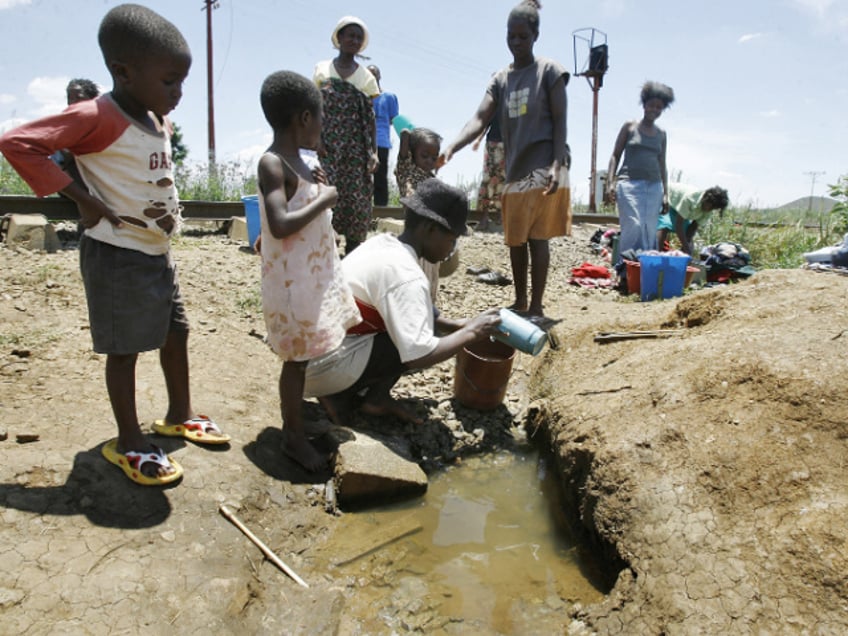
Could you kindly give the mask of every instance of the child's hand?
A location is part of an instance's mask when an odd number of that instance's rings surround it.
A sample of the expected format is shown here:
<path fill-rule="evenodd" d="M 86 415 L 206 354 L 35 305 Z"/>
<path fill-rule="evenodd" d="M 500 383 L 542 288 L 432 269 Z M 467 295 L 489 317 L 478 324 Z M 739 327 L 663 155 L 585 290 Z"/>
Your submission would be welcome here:
<path fill-rule="evenodd" d="M 326 209 L 331 208 L 336 205 L 338 198 L 337 187 L 325 185 L 321 185 L 319 188 L 319 192 L 317 201 Z"/>
<path fill-rule="evenodd" d="M 81 224 L 87 229 L 94 227 L 104 218 L 115 227 L 121 227 L 123 223 L 117 215 L 99 199 L 91 197 L 86 202 L 77 202 L 77 206 L 81 217 Z"/>
<path fill-rule="evenodd" d="M 326 173 L 321 166 L 316 166 L 312 171 L 312 175 L 313 179 L 316 183 L 325 185 L 329 185 Z"/>
<path fill-rule="evenodd" d="M 120 227 L 124 224 L 119 217 L 100 199 L 90 194 L 86 188 L 76 181 L 72 181 L 68 186 L 61 190 L 61 194 L 63 194 L 75 202 L 81 217 L 80 221 L 83 227 L 87 229 L 94 227 L 104 218 L 115 227 Z"/>

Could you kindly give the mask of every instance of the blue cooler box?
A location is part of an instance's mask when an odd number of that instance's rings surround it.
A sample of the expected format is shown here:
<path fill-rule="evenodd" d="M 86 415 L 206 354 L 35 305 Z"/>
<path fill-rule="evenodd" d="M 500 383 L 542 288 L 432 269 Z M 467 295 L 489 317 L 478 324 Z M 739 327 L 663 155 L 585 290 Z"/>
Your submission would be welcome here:
<path fill-rule="evenodd" d="M 683 295 L 686 269 L 692 257 L 686 256 L 652 255 L 639 255 L 640 269 L 640 292 L 642 301 L 660 300 Z"/>

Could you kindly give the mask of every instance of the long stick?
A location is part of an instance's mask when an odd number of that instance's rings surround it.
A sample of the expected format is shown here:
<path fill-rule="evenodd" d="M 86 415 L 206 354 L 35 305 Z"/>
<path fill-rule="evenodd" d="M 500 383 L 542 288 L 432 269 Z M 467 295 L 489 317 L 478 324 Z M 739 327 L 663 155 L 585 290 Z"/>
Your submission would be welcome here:
<path fill-rule="evenodd" d="M 242 523 L 230 509 L 225 505 L 221 504 L 218 511 L 243 532 L 266 556 L 270 560 L 296 582 L 307 589 L 310 586 L 302 579 Z"/>
<path fill-rule="evenodd" d="M 652 338 L 666 338 L 682 334 L 685 330 L 677 329 L 669 330 L 654 330 L 622 332 L 600 332 L 594 338 L 594 342 L 603 343 L 614 342 L 624 340 Z"/>

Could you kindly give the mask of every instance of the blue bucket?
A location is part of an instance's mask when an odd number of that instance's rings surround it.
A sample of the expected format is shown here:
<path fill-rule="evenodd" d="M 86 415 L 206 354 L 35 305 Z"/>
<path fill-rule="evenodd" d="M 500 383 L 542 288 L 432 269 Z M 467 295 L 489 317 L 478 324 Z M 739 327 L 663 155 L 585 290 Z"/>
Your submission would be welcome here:
<path fill-rule="evenodd" d="M 682 296 L 683 292 L 687 266 L 691 258 L 687 256 L 653 255 L 638 255 L 640 266 L 640 292 L 642 301 L 660 300 L 675 297 Z"/>
<path fill-rule="evenodd" d="M 248 235 L 248 242 L 250 247 L 253 248 L 260 233 L 261 224 L 260 223 L 260 210 L 259 206 L 258 195 L 242 196 L 242 201 L 245 209 L 245 213 Z"/>

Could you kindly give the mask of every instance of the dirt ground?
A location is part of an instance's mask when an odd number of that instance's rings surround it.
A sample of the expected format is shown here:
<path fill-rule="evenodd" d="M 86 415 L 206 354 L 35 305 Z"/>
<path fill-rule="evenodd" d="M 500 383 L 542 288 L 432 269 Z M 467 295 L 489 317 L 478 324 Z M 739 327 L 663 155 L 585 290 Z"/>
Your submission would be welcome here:
<path fill-rule="evenodd" d="M 389 421 L 358 419 L 353 426 L 406 440 L 408 453 L 429 472 L 466 455 L 510 446 L 525 421 L 536 439 L 551 445 L 573 518 L 589 544 L 606 558 L 616 585 L 602 603 L 583 607 L 565 601 L 560 631 L 578 634 L 802 633 L 839 634 L 848 631 L 848 516 L 846 395 L 848 277 L 797 270 L 762 272 L 745 284 L 687 294 L 683 299 L 646 303 L 568 285 L 569 268 L 598 257 L 586 247 L 594 228 L 585 226 L 553 244 L 547 314 L 562 321 L 552 330 L 558 345 L 538 358 L 519 357 L 504 409 L 482 415 L 456 405 L 452 399 L 452 362 L 401 381 L 396 394 L 414 402 L 427 423 L 418 428 Z M 324 475 L 306 476 L 279 453 L 278 362 L 264 344 L 256 256 L 223 236 L 202 232 L 177 239 L 174 248 L 193 331 L 190 341 L 193 401 L 234 436 L 230 446 L 216 450 L 162 437 L 158 440 L 187 470 L 183 481 L 168 490 L 134 486 L 100 456 L 100 445 L 116 434 L 103 384 L 103 359 L 91 352 L 84 298 L 74 248 L 48 255 L 0 246 L 0 428 L 9 438 L 0 443 L 0 622 L 5 633 L 48 634 L 178 633 L 359 634 L 345 613 L 346 602 L 364 582 L 328 566 L 321 547 L 345 531 L 345 514 L 334 516 L 324 511 Z M 453 316 L 511 303 L 510 288 L 482 285 L 463 272 L 471 264 L 507 270 L 506 252 L 495 233 L 462 238 L 460 270 L 442 281 L 442 305 Z M 139 415 L 147 427 L 165 411 L 165 392 L 155 353 L 140 356 L 137 393 Z M 311 586 L 303 589 L 281 573 L 217 509 L 224 502 Z M 598 331 L 679 329 L 668 338 L 596 343 Z M 312 404 L 308 411 L 317 429 L 328 424 L 321 409 Z M 17 435 L 38 435 L 38 441 L 16 444 Z"/>

